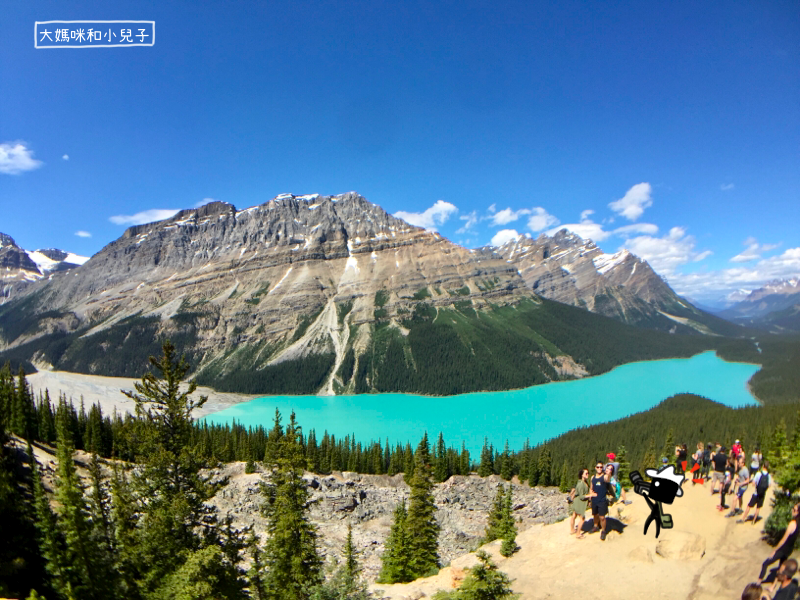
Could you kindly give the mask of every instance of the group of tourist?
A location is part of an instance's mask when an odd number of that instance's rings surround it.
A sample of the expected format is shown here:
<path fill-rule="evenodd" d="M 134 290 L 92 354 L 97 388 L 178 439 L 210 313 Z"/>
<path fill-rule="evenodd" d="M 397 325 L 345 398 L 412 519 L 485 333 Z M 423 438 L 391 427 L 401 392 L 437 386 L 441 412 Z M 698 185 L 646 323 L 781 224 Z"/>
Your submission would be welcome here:
<path fill-rule="evenodd" d="M 580 468 L 578 475 L 578 481 L 570 493 L 568 498 L 570 518 L 570 535 L 576 535 L 577 539 L 584 539 L 585 535 L 584 527 L 586 510 L 591 506 L 593 523 L 589 533 L 600 532 L 600 539 L 605 541 L 607 534 L 609 506 L 618 500 L 625 504 L 630 504 L 625 490 L 618 480 L 619 463 L 614 453 L 608 453 L 609 463 L 598 461 L 594 468 L 595 474 L 590 478 L 588 469 Z"/>
<path fill-rule="evenodd" d="M 713 446 L 709 444 L 703 455 L 708 454 L 713 468 L 711 476 L 711 494 L 719 493 L 719 502 L 715 507 L 721 512 L 729 508 L 725 503 L 727 494 L 733 494 L 730 510 L 726 516 L 731 517 L 741 516 L 737 523 L 748 522 L 750 510 L 755 507 L 751 523 L 755 524 L 759 519 L 759 514 L 772 481 L 769 471 L 769 463 L 764 459 L 759 447 L 755 448 L 748 461 L 741 443 L 738 438 L 732 446 L 729 455 L 726 447 L 718 443 Z M 746 509 L 744 505 L 744 494 L 752 483 L 753 491 Z"/>

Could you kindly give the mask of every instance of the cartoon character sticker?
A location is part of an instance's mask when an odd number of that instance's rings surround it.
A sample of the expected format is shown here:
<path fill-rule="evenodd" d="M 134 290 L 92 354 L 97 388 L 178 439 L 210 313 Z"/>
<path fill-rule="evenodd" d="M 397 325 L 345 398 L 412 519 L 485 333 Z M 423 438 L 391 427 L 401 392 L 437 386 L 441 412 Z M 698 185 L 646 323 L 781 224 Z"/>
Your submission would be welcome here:
<path fill-rule="evenodd" d="M 662 527 L 670 530 L 674 525 L 671 515 L 664 513 L 662 503 L 672 504 L 675 498 L 683 495 L 682 483 L 685 475 L 675 473 L 674 465 L 669 465 L 657 469 L 646 469 L 646 474 L 653 479 L 650 483 L 646 482 L 638 471 L 631 472 L 629 477 L 634 486 L 634 491 L 643 497 L 652 511 L 645 522 L 644 531 L 645 536 L 651 523 L 655 521 L 656 531 L 656 538 L 658 538 Z"/>

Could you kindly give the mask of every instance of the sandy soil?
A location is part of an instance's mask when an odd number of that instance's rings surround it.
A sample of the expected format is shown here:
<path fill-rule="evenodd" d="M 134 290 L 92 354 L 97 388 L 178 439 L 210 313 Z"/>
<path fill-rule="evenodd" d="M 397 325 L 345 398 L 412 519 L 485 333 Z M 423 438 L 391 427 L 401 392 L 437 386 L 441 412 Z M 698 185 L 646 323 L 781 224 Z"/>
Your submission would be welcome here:
<path fill-rule="evenodd" d="M 133 414 L 135 410 L 135 402 L 122 394 L 121 390 L 134 390 L 134 383 L 141 380 L 135 379 L 87 375 L 67 372 L 42 370 L 27 377 L 28 382 L 36 396 L 48 389 L 52 401 L 56 402 L 61 391 L 78 406 L 82 396 L 87 407 L 99 402 L 104 414 L 111 415 L 115 409 L 120 413 L 128 412 Z M 259 396 L 231 393 L 221 393 L 205 387 L 198 387 L 196 394 L 208 396 L 208 400 L 203 407 L 194 413 L 195 418 L 222 410 L 234 404 L 254 399 Z"/>
<path fill-rule="evenodd" d="M 737 518 L 727 518 L 715 509 L 719 496 L 711 496 L 709 484 L 692 487 L 691 482 L 684 486 L 686 494 L 664 510 L 673 516 L 675 527 L 670 530 L 663 529 L 656 540 L 653 524 L 645 537 L 642 528 L 650 511 L 642 498 L 630 492 L 633 504 L 624 508 L 622 520 L 614 522 L 622 532 L 611 532 L 605 541 L 601 541 L 598 534 L 587 535 L 581 541 L 569 535 L 567 521 L 549 525 L 538 525 L 519 533 L 517 540 L 520 550 L 508 560 L 499 555 L 499 541 L 484 546 L 501 569 L 514 580 L 513 588 L 525 600 L 552 598 L 595 598 L 627 600 L 633 598 L 711 600 L 739 598 L 744 587 L 757 579 L 761 563 L 773 549 L 761 540 L 763 519 L 756 525 L 736 523 Z M 425 598 L 433 595 L 436 590 L 456 587 L 477 560 L 472 553 L 455 560 L 436 576 L 403 585 L 373 585 L 371 589 L 384 591 L 379 597 L 395 600 Z M 765 503 L 761 516 L 766 517 L 769 513 L 771 494 Z M 745 501 L 749 500 L 752 490 L 752 485 L 745 493 Z"/>

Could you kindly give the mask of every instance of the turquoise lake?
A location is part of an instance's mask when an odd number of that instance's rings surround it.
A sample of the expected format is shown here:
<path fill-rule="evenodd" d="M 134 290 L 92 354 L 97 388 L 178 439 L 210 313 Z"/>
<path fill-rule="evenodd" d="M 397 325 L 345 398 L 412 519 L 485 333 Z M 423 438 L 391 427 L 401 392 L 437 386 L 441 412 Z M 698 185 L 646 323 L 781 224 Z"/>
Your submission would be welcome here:
<path fill-rule="evenodd" d="M 618 367 L 603 375 L 571 381 L 550 383 L 518 390 L 472 393 L 442 397 L 399 393 L 340 396 L 267 396 L 236 405 L 205 417 L 208 422 L 228 423 L 234 420 L 246 426 L 271 426 L 276 408 L 281 411 L 285 423 L 293 409 L 305 433 L 315 428 L 318 441 L 325 431 L 339 438 L 349 434 L 362 443 L 375 440 L 416 444 L 426 430 L 433 442 L 441 430 L 448 446 L 460 446 L 463 439 L 473 456 L 478 456 L 485 435 L 495 447 L 501 447 L 508 440 L 512 449 L 521 449 L 526 439 L 535 444 L 575 428 L 614 420 L 651 408 L 669 396 L 681 393 L 693 393 L 732 407 L 757 403 L 746 384 L 760 365 L 725 362 L 710 350 L 687 359 L 671 359 L 631 363 Z"/>

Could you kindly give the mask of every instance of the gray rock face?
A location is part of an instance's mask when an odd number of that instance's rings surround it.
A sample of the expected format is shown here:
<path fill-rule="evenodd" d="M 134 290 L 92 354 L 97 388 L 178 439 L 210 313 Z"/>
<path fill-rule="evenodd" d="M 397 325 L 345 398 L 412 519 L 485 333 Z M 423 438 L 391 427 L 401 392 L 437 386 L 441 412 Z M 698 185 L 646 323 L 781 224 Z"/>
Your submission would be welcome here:
<path fill-rule="evenodd" d="M 561 230 L 551 237 L 543 234 L 535 239 L 522 235 L 498 248 L 486 248 L 485 252 L 493 252 L 518 269 L 527 286 L 536 293 L 547 298 L 579 307 L 632 324 L 641 324 L 655 321 L 667 326 L 674 326 L 663 313 L 678 314 L 683 318 L 686 311 L 697 310 L 679 296 L 652 269 L 647 262 L 624 250 L 612 255 L 606 254 L 593 243 L 565 230 Z"/>
<path fill-rule="evenodd" d="M 198 325 L 196 355 L 203 357 L 200 369 L 246 345 L 284 345 L 305 319 L 314 320 L 304 337 L 272 362 L 332 350 L 339 353 L 362 324 L 375 322 L 378 307 L 388 320 L 417 302 L 416 295 L 433 305 L 451 304 L 456 293 L 477 306 L 489 300 L 499 305 L 532 296 L 512 264 L 461 248 L 432 232 L 405 223 L 353 192 L 337 196 L 303 196 L 281 195 L 261 205 L 239 211 L 228 203 L 215 202 L 200 208 L 182 211 L 169 220 L 132 227 L 74 272 L 53 274 L 49 281 L 34 286 L 26 293 L 36 293 L 39 311 L 57 311 L 73 314 L 82 328 L 92 324 L 91 335 L 132 316 L 159 316 L 167 334 L 177 325 L 169 320 L 179 314 L 190 314 Z M 41 335 L 41 331 L 7 342 L 11 348 Z M 381 306 L 376 306 L 376 293 L 383 294 Z M 343 320 L 340 310 L 346 306 L 350 308 Z M 490 289 L 480 283 L 491 279 Z"/>
<path fill-rule="evenodd" d="M 401 474 L 393 476 L 334 472 L 326 477 L 308 473 L 305 477 L 310 494 L 310 518 L 318 527 L 320 551 L 324 557 L 341 560 L 349 522 L 352 526 L 354 541 L 359 552 L 359 560 L 368 579 L 374 581 L 380 570 L 380 560 L 392 521 L 393 511 L 399 502 L 409 500 L 410 491 Z M 439 543 L 440 563 L 445 564 L 478 546 L 486 527 L 488 515 L 499 485 L 509 485 L 496 476 L 482 478 L 473 476 L 454 476 L 445 482 L 435 486 L 436 518 L 441 528 Z M 254 526 L 263 539 L 266 523 L 259 511 L 263 498 L 259 493 L 259 482 L 266 476 L 258 473 L 244 474 L 244 463 L 233 463 L 213 472 L 215 480 L 227 479 L 227 483 L 210 502 L 220 511 L 222 517 L 230 514 L 236 527 Z M 552 523 L 567 516 L 566 495 L 553 488 L 531 488 L 527 485 L 513 484 L 514 514 L 519 529 L 523 530 L 535 523 Z"/>

